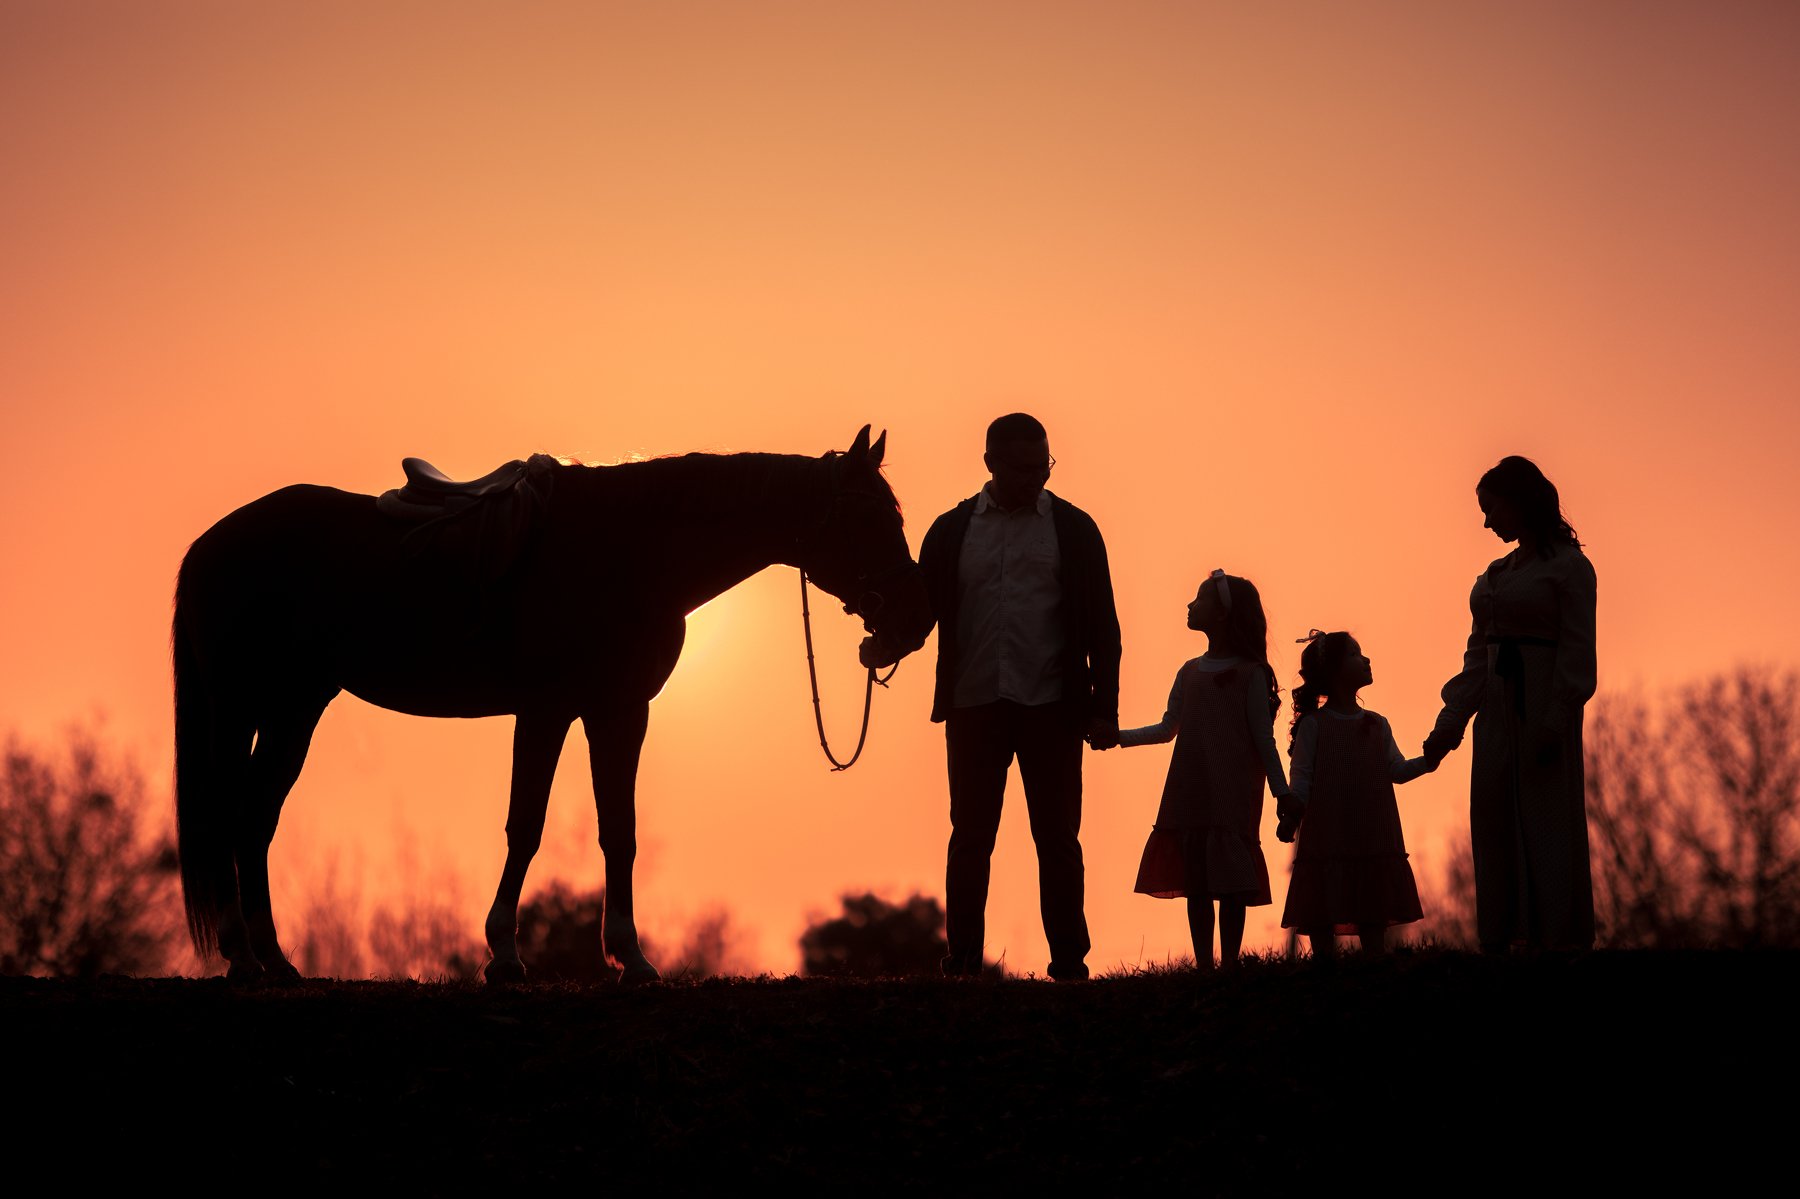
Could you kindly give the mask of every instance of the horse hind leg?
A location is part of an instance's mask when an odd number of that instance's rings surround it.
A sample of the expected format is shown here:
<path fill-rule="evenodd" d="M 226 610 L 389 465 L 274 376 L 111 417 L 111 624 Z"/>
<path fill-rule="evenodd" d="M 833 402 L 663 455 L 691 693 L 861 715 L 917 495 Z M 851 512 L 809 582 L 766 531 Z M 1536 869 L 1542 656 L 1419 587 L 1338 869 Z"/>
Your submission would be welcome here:
<path fill-rule="evenodd" d="M 622 981 L 629 985 L 658 981 L 660 974 L 642 952 L 634 918 L 633 877 L 636 850 L 635 829 L 635 784 L 648 717 L 648 702 L 582 719 L 588 737 L 599 828 L 599 840 L 605 861 L 605 902 L 603 940 L 606 954 L 622 968 Z"/>
<path fill-rule="evenodd" d="M 242 918 L 249 946 L 265 981 L 281 985 L 296 985 L 302 977 L 280 946 L 273 917 L 269 882 L 268 855 L 285 799 L 298 779 L 324 704 L 294 710 L 260 723 L 249 765 L 245 799 L 234 840 Z"/>
<path fill-rule="evenodd" d="M 224 856 L 218 867 L 221 877 L 216 886 L 220 898 L 217 925 L 216 944 L 219 954 L 227 960 L 227 979 L 235 985 L 254 985 L 262 981 L 266 970 L 254 950 L 245 913 L 238 860 L 242 804 L 249 774 L 255 730 L 250 723 L 224 722 L 215 730 L 214 786 L 222 806 L 220 843 Z"/>
<path fill-rule="evenodd" d="M 485 922 L 485 935 L 492 957 L 485 969 L 486 980 L 491 984 L 524 982 L 527 973 L 517 948 L 518 906 L 527 871 L 541 843 L 551 783 L 572 719 L 523 713 L 516 720 L 508 817 L 506 822 L 507 854 L 496 896 Z"/>

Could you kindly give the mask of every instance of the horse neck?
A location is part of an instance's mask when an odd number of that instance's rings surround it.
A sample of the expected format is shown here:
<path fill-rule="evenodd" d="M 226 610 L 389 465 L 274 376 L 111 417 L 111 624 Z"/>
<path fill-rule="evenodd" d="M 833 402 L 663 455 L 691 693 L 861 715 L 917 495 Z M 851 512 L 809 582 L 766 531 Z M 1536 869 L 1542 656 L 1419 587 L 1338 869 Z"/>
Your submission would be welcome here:
<path fill-rule="evenodd" d="M 799 540 L 823 519 L 830 491 L 829 461 L 795 455 L 737 454 L 732 455 L 697 455 L 588 470 L 641 472 L 618 480 L 620 487 L 600 487 L 594 492 L 600 520 L 618 520 L 618 506 L 629 503 L 635 529 L 655 551 L 659 588 L 688 612 L 773 564 L 798 565 Z"/>

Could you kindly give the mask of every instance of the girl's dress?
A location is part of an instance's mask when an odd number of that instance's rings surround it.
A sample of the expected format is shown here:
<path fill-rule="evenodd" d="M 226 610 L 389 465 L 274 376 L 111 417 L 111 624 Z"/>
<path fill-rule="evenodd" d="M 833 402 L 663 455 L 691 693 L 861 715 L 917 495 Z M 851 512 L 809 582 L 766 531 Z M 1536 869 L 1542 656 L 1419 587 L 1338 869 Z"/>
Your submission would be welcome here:
<path fill-rule="evenodd" d="M 1386 719 L 1367 710 L 1351 715 L 1321 710 L 1298 724 L 1292 754 L 1294 796 L 1305 803 L 1281 927 L 1350 934 L 1369 926 L 1381 928 L 1420 920 L 1423 913 L 1404 843 L 1394 787 L 1427 772 L 1425 758 L 1404 759 Z"/>
<path fill-rule="evenodd" d="M 1274 744 L 1267 672 L 1260 664 L 1239 658 L 1201 656 L 1184 664 L 1177 674 L 1164 717 L 1158 724 L 1120 732 L 1120 744 L 1128 747 L 1176 740 L 1156 820 L 1141 861 L 1135 891 L 1161 898 L 1191 897 L 1235 900 L 1252 907 L 1271 903 L 1269 878 L 1259 839 L 1265 783 L 1272 781 L 1285 793 L 1286 782 Z"/>
<path fill-rule="evenodd" d="M 1594 941 L 1594 917 L 1584 790 L 1582 733 L 1583 709 L 1596 687 L 1596 576 L 1590 561 L 1577 546 L 1559 546 L 1529 557 L 1515 551 L 1495 561 L 1475 582 L 1470 598 L 1473 625 L 1461 672 L 1445 684 L 1436 728 L 1459 736 L 1471 715 L 1475 716 L 1470 819 L 1479 942 L 1493 950 L 1520 941 L 1557 948 L 1584 948 Z M 1548 743 L 1558 746 L 1547 759 L 1538 748 Z"/>

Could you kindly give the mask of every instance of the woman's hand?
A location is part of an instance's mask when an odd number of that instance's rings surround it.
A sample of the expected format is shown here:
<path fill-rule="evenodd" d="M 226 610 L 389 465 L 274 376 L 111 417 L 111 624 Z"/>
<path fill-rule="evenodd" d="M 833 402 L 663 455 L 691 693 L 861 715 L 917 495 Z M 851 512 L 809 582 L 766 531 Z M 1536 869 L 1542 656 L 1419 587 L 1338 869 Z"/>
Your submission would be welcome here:
<path fill-rule="evenodd" d="M 1437 728 L 1424 741 L 1422 754 L 1434 771 L 1446 755 L 1460 744 L 1462 737 L 1460 733 L 1446 728 Z"/>

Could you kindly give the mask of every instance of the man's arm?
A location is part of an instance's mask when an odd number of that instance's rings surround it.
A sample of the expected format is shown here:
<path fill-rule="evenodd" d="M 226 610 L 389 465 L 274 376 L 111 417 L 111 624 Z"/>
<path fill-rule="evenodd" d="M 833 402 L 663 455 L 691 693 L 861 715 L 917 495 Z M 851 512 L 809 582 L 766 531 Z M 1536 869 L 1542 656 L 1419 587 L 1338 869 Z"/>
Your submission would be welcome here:
<path fill-rule="evenodd" d="M 945 554 L 943 544 L 947 536 L 945 531 L 951 513 L 945 513 L 936 519 L 928 530 L 918 557 L 930 610 L 930 619 L 913 644 L 900 644 L 881 634 L 866 636 L 859 646 L 859 661 L 866 667 L 882 670 L 921 648 L 940 618 L 940 597 L 944 588 Z"/>
<path fill-rule="evenodd" d="M 1090 626 L 1088 652 L 1092 683 L 1090 732 L 1097 732 L 1116 743 L 1117 735 L 1122 636 L 1116 608 L 1106 548 L 1097 524 L 1089 516 L 1088 523 L 1092 538 L 1093 568 L 1088 582 Z"/>

